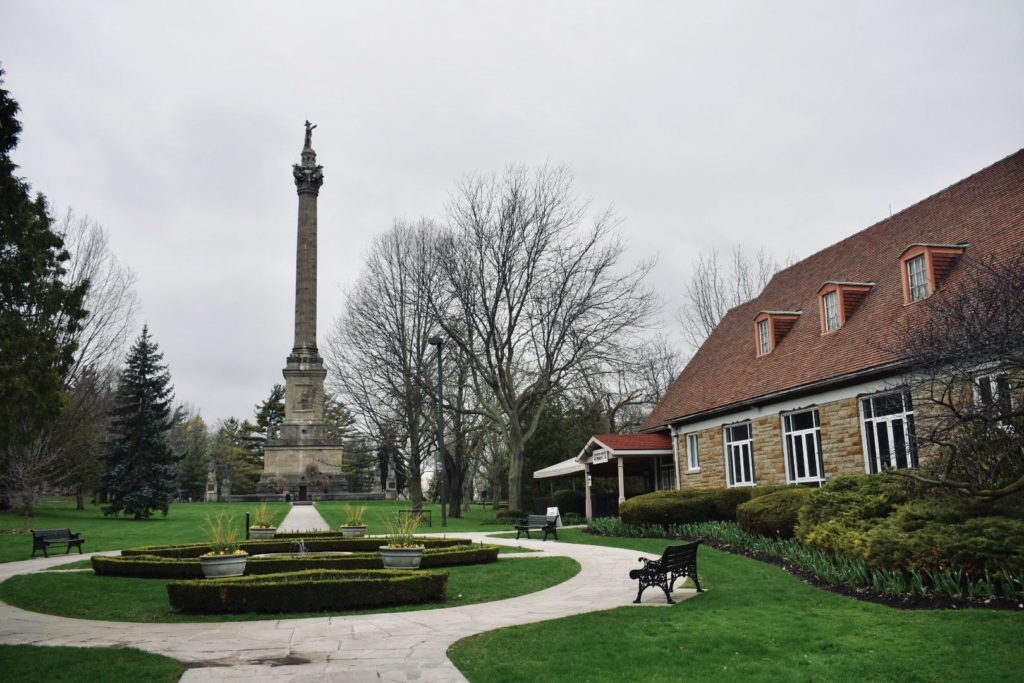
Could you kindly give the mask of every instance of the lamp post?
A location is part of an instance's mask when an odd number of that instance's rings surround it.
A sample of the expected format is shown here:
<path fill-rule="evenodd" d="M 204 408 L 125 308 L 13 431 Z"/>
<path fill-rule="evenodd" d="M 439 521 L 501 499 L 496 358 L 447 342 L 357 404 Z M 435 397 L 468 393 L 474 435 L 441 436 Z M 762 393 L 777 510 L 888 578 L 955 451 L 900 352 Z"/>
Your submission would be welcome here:
<path fill-rule="evenodd" d="M 437 435 L 441 473 L 441 527 L 447 527 L 447 473 L 445 461 L 444 428 L 442 404 L 443 400 L 443 386 L 442 353 L 443 341 L 440 336 L 433 336 L 428 339 L 429 344 L 437 347 L 437 366 L 438 370 L 437 381 Z"/>

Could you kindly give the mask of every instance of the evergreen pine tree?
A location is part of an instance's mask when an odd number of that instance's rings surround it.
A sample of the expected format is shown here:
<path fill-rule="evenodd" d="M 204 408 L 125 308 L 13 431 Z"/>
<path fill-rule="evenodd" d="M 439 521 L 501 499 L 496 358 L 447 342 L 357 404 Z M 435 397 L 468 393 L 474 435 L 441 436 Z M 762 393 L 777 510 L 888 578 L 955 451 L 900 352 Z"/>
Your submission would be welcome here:
<path fill-rule="evenodd" d="M 30 184 L 15 175 L 16 166 L 10 156 L 18 141 L 21 125 L 16 116 L 20 106 L 3 87 L 3 72 L 0 68 L 0 383 L 3 399 L 0 403 L 0 452 L 32 440 L 60 412 L 65 376 L 74 359 L 75 344 L 63 340 L 73 339 L 85 315 L 83 301 L 89 282 L 85 282 L 70 288 L 61 281 L 68 255 L 61 237 L 54 229 L 45 199 L 41 194 L 32 197 Z"/>
<path fill-rule="evenodd" d="M 162 364 L 162 355 L 145 327 L 131 349 L 121 376 L 113 410 L 110 415 L 112 437 L 104 458 L 107 468 L 104 483 L 110 505 L 104 508 L 105 515 L 132 514 L 137 519 L 148 518 L 155 509 L 167 514 L 174 487 L 174 465 L 176 457 L 168 439 L 168 433 L 175 421 L 171 406 L 173 392 L 167 367 Z"/>

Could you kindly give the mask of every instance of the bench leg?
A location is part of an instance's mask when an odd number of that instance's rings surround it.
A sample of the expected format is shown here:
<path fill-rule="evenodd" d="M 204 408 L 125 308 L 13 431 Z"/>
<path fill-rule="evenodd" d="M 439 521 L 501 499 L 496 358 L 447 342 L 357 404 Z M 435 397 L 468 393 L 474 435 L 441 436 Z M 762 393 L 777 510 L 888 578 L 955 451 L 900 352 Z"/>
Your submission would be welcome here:
<path fill-rule="evenodd" d="M 77 548 L 79 554 L 83 554 L 82 548 L 81 550 L 82 544 L 80 543 L 76 545 L 76 549 Z"/>
<path fill-rule="evenodd" d="M 635 604 L 640 604 L 641 602 L 641 597 L 643 592 L 646 587 L 641 584 L 640 588 L 638 589 L 638 593 L 636 599 L 632 602 Z"/>

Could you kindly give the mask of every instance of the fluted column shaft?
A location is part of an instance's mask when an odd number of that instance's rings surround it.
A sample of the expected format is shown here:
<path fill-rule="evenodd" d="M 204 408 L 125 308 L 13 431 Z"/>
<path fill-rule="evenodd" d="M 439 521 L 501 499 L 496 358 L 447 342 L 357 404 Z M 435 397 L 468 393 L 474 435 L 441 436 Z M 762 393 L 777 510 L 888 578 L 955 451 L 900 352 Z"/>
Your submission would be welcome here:
<path fill-rule="evenodd" d="M 317 319 L 317 191 L 299 188 L 296 275 L 295 320 L 295 331 L 293 353 L 305 355 L 313 355 L 317 353 L 316 331 Z"/>

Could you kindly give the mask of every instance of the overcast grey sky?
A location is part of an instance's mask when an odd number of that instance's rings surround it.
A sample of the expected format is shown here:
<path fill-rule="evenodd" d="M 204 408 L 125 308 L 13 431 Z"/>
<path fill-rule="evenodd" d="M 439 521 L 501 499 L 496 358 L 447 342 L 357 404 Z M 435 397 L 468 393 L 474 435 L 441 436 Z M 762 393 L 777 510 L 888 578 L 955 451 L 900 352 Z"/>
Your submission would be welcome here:
<path fill-rule="evenodd" d="M 575 170 L 578 190 L 598 207 L 613 206 L 622 220 L 631 262 L 657 254 L 652 284 L 665 302 L 667 330 L 697 252 L 741 244 L 802 258 L 1024 147 L 1024 2 L 1003 2 L 521 2 L 37 2 L 0 0 L 0 54 L 8 87 L 22 106 L 23 137 L 14 157 L 22 174 L 60 210 L 69 206 L 106 226 L 115 253 L 136 271 L 142 315 L 166 355 L 179 400 L 197 405 L 209 423 L 228 416 L 247 417 L 278 381 L 292 342 L 296 198 L 290 166 L 298 160 L 306 117 L 319 125 L 313 141 L 326 175 L 319 202 L 319 333 L 321 345 L 373 235 L 388 228 L 395 217 L 439 216 L 454 181 L 467 172 L 499 170 L 510 163 L 564 162 Z"/>

